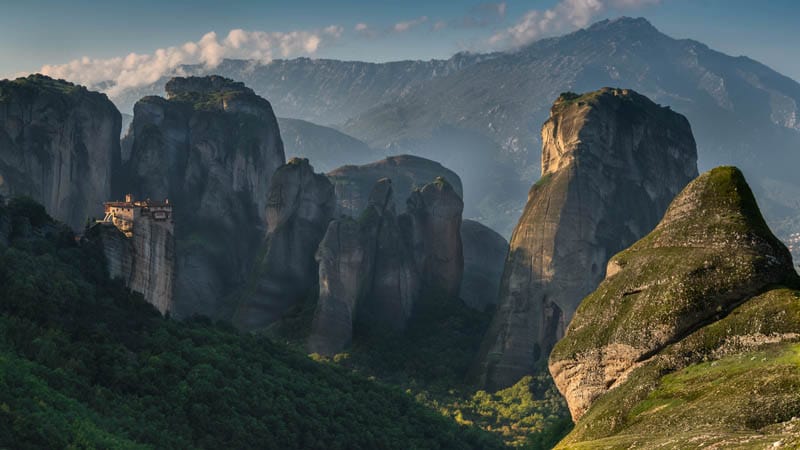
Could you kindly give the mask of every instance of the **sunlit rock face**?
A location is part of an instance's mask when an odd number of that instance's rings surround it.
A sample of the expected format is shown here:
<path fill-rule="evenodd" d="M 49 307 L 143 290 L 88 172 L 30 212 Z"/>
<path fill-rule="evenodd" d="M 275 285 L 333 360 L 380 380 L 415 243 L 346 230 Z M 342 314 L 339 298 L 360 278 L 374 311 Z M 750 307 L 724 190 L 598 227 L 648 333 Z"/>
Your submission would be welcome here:
<path fill-rule="evenodd" d="M 550 351 L 564 331 L 580 301 L 596 288 L 605 275 L 606 264 L 610 256 L 632 244 L 655 226 L 672 199 L 697 173 L 697 151 L 689 124 L 684 117 L 630 90 L 606 88 L 583 95 L 562 94 L 552 107 L 551 115 L 542 128 L 542 178 L 531 188 L 526 207 L 513 234 L 501 284 L 496 315 L 485 338 L 472 375 L 474 381 L 490 389 L 498 389 L 512 385 L 523 376 L 544 368 Z"/>
<path fill-rule="evenodd" d="M 26 78 L 0 81 L 0 195 L 7 197 L 27 195 L 43 205 L 51 216 L 66 223 L 75 230 L 82 230 L 90 217 L 102 216 L 104 202 L 112 195 L 112 175 L 120 163 L 119 133 L 121 125 L 121 117 L 115 106 L 104 95 L 67 82 L 40 75 L 32 75 Z"/>

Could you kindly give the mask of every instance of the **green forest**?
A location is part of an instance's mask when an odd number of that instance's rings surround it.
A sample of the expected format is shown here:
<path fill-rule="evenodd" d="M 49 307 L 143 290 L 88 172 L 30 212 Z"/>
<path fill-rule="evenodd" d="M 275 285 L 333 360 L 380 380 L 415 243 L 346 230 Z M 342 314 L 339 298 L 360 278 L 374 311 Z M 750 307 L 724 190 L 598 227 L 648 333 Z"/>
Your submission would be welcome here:
<path fill-rule="evenodd" d="M 77 241 L 69 228 L 50 219 L 42 207 L 29 199 L 14 199 L 0 209 L 0 448 L 213 448 L 336 449 L 488 449 L 504 447 L 500 437 L 467 424 L 461 424 L 421 403 L 399 388 L 355 374 L 352 370 L 318 362 L 263 335 L 239 333 L 229 325 L 198 317 L 182 322 L 160 316 L 144 299 L 108 277 L 101 249 Z"/>

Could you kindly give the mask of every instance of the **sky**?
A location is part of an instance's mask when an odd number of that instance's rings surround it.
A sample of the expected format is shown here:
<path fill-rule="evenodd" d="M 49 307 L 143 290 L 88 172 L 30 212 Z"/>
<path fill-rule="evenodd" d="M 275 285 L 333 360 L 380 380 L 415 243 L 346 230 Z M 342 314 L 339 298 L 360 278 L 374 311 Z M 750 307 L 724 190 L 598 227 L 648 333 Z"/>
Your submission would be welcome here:
<path fill-rule="evenodd" d="M 571 32 L 601 19 L 622 16 L 645 17 L 666 34 L 679 38 L 692 38 L 731 55 L 751 57 L 798 81 L 800 76 L 800 2 L 793 0 L 511 0 L 502 1 L 458 0 L 435 1 L 427 0 L 378 1 L 374 0 L 213 1 L 117 0 L 89 1 L 31 0 L 4 4 L 0 24 L 0 79 L 38 71 L 88 85 L 104 80 L 114 80 L 120 88 L 150 83 L 169 69 L 185 63 L 200 63 L 212 67 L 224 58 L 253 58 L 265 63 L 275 58 L 304 56 L 382 62 L 392 60 L 446 58 L 459 51 L 509 50 L 545 37 Z"/>

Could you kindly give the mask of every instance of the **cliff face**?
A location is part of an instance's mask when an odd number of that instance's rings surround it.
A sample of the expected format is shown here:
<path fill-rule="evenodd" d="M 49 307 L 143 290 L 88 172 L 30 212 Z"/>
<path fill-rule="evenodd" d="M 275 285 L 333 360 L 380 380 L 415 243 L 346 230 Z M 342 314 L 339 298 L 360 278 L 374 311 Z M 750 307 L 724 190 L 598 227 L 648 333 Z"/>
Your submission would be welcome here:
<path fill-rule="evenodd" d="M 461 181 L 457 174 L 434 161 L 416 156 L 406 155 L 389 157 L 385 159 L 361 166 L 351 165 L 343 166 L 326 174 L 335 186 L 338 206 L 337 215 L 345 214 L 357 218 L 366 207 L 369 201 L 369 197 L 376 182 L 383 178 L 392 179 L 394 196 L 399 199 L 407 199 L 415 189 L 420 188 L 437 177 L 442 177 L 448 181 L 458 196 L 463 198 L 463 191 Z M 405 212 L 405 204 L 401 204 L 398 213 Z"/>
<path fill-rule="evenodd" d="M 652 436 L 652 443 L 674 439 L 686 443 L 691 436 L 703 435 L 705 445 L 748 443 L 759 447 L 781 438 L 782 427 L 767 427 L 789 420 L 800 412 L 796 394 L 800 381 L 797 358 L 800 336 L 800 292 L 781 286 L 799 287 L 789 252 L 769 230 L 740 171 L 726 166 L 703 174 L 681 192 L 653 232 L 610 260 L 606 280 L 580 305 L 563 339 L 554 348 L 548 365 L 559 389 L 565 396 L 577 425 L 564 445 L 616 436 L 621 446 L 641 435 Z"/>
<path fill-rule="evenodd" d="M 499 234 L 478 222 L 471 220 L 463 220 L 461 228 L 461 236 L 463 245 L 464 265 L 463 277 L 460 290 L 460 296 L 467 305 L 479 311 L 484 311 L 491 305 L 495 305 L 503 271 L 503 267 L 508 251 L 508 242 Z"/>
<path fill-rule="evenodd" d="M 606 88 L 580 96 L 564 93 L 553 106 L 550 119 L 543 126 L 542 179 L 531 188 L 525 210 L 513 234 L 499 294 L 498 309 L 483 344 L 472 377 L 491 390 L 510 386 L 523 376 L 544 367 L 551 348 L 562 335 L 580 301 L 603 280 L 607 258 L 631 244 L 654 227 L 674 196 L 697 174 L 695 144 L 689 124 L 684 117 L 654 103 L 633 91 Z"/>
<path fill-rule="evenodd" d="M 384 177 L 374 185 L 366 208 L 357 220 L 346 217 L 332 221 L 318 253 L 320 293 L 308 345 L 310 351 L 330 356 L 345 349 L 350 343 L 355 325 L 375 329 L 404 330 L 420 301 L 439 301 L 457 296 L 463 271 L 460 231 L 462 202 L 449 184 L 440 178 L 412 193 L 408 201 L 408 212 L 397 216 L 392 181 Z"/>
<path fill-rule="evenodd" d="M 411 218 L 413 250 L 417 268 L 421 276 L 422 296 L 433 301 L 438 297 L 451 298 L 458 296 L 463 273 L 464 261 L 460 229 L 462 221 L 463 201 L 447 180 L 438 176 L 433 182 L 426 185 L 421 189 L 412 193 L 407 202 L 407 213 Z"/>
<path fill-rule="evenodd" d="M 135 227 L 134 235 L 128 238 L 111 223 L 102 223 L 94 225 L 88 233 L 87 237 L 100 243 L 106 258 L 110 277 L 121 279 L 128 288 L 142 294 L 146 301 L 152 304 L 162 313 L 174 310 L 174 294 L 175 264 L 173 227 L 171 223 L 140 220 Z"/>
<path fill-rule="evenodd" d="M 359 298 L 362 298 L 364 287 L 368 281 L 369 263 L 368 259 L 370 250 L 363 240 L 362 228 L 357 221 L 347 218 L 331 221 L 316 254 L 316 259 L 319 265 L 319 296 L 308 344 L 309 352 L 330 355 L 337 353 L 349 345 L 352 339 L 353 323 Z"/>
<path fill-rule="evenodd" d="M 247 329 L 259 328 L 277 320 L 290 308 L 299 304 L 315 287 L 317 276 L 317 266 L 314 258 L 315 252 L 324 236 L 335 209 L 335 199 L 333 187 L 324 175 L 316 174 L 307 159 L 294 158 L 274 172 L 270 186 L 266 211 L 267 229 L 262 253 L 257 260 L 248 286 L 240 299 L 235 319 L 236 323 Z"/>
<path fill-rule="evenodd" d="M 8 197 L 23 195 L 31 197 L 45 206 L 49 214 L 76 230 L 83 229 L 88 218 L 102 216 L 102 205 L 112 194 L 112 172 L 116 170 L 120 160 L 119 136 L 121 124 L 121 115 L 106 96 L 73 84 L 39 75 L 11 80 L 0 81 L 0 194 Z"/>
<path fill-rule="evenodd" d="M 319 296 L 308 344 L 309 351 L 327 355 L 338 353 L 350 344 L 356 319 L 390 323 L 392 328 L 400 328 L 410 312 L 417 290 L 418 281 L 413 270 L 413 257 L 404 244 L 398 228 L 391 179 L 382 179 L 375 184 L 365 211 L 358 219 L 343 217 L 331 222 L 316 255 L 319 266 Z"/>
<path fill-rule="evenodd" d="M 385 328 L 393 330 L 402 330 L 412 314 L 420 293 L 421 276 L 415 261 L 415 253 L 411 243 L 411 232 L 410 218 L 406 215 L 396 215 L 393 181 L 383 178 L 375 186 L 370 197 L 370 205 L 360 219 L 365 227 L 365 238 L 374 253 L 373 262 L 366 275 L 372 282 L 365 299 L 360 306 L 358 321 L 368 327 Z"/>
<path fill-rule="evenodd" d="M 174 206 L 176 246 L 175 314 L 184 316 L 196 313 L 217 317 L 231 315 L 234 305 L 222 304 L 222 300 L 246 281 L 266 227 L 268 191 L 272 174 L 285 160 L 278 126 L 270 104 L 240 83 L 214 76 L 202 78 L 175 78 L 167 84 L 167 98 L 145 97 L 136 104 L 130 134 L 125 138 L 131 154 L 124 163 L 123 177 L 125 189 L 141 198 L 169 198 Z"/>

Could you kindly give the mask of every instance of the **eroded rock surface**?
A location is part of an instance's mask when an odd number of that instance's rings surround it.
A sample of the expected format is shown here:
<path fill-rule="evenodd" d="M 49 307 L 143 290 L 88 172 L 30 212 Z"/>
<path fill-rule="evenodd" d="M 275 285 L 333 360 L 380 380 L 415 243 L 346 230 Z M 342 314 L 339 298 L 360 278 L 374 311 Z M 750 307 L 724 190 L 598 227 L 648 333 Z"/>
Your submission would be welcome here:
<path fill-rule="evenodd" d="M 608 259 L 653 229 L 675 195 L 697 175 L 695 142 L 688 122 L 684 117 L 630 90 L 605 88 L 585 95 L 562 94 L 553 106 L 550 117 L 542 128 L 542 178 L 531 188 L 525 210 L 513 234 L 499 294 L 498 309 L 482 346 L 471 377 L 489 390 L 511 386 L 523 376 L 544 368 L 551 348 L 562 335 L 580 301 L 603 280 Z"/>
<path fill-rule="evenodd" d="M 274 172 L 270 186 L 266 214 L 267 228 L 261 254 L 257 260 L 244 294 L 240 297 L 235 319 L 236 323 L 249 330 L 265 326 L 281 318 L 286 311 L 300 302 L 315 288 L 317 279 L 317 266 L 314 255 L 325 234 L 336 207 L 333 187 L 324 175 L 316 174 L 307 159 L 294 158 Z"/>
<path fill-rule="evenodd" d="M 464 271 L 460 291 L 460 296 L 467 305 L 479 311 L 484 311 L 496 304 L 499 287 L 508 250 L 508 242 L 500 234 L 476 221 L 464 219 L 462 223 L 461 232 L 464 260 Z"/>
<path fill-rule="evenodd" d="M 408 201 L 408 212 L 397 215 L 394 197 L 393 182 L 386 177 L 374 184 L 367 206 L 357 220 L 345 217 L 332 221 L 317 254 L 319 265 L 320 294 L 309 340 L 309 350 L 330 356 L 344 350 L 350 342 L 356 325 L 371 329 L 400 331 L 406 327 L 420 301 L 441 301 L 457 296 L 463 270 L 460 230 L 462 201 L 451 186 L 441 178 L 412 193 Z"/>
<path fill-rule="evenodd" d="M 407 155 L 400 155 L 363 165 L 346 165 L 332 171 L 327 174 L 335 186 L 338 204 L 337 215 L 348 215 L 357 218 L 367 206 L 374 184 L 382 178 L 392 179 L 394 195 L 399 201 L 403 201 L 409 197 L 415 189 L 419 189 L 437 177 L 442 177 L 448 181 L 458 195 L 463 198 L 463 193 L 461 181 L 457 174 L 446 168 L 437 162 L 417 156 Z M 398 205 L 398 213 L 405 212 L 405 203 Z"/>
<path fill-rule="evenodd" d="M 89 91 L 85 88 L 74 84 L 40 75 L 32 75 L 25 78 L 0 81 L 0 196 L 28 196 L 41 203 L 51 216 L 66 223 L 74 230 L 82 230 L 90 217 L 103 216 L 103 203 L 112 195 L 112 173 L 119 167 L 120 157 L 119 135 L 121 124 L 120 113 L 104 94 Z"/>
<path fill-rule="evenodd" d="M 461 233 L 463 202 L 460 196 L 445 178 L 437 177 L 434 181 L 413 192 L 407 202 L 407 213 L 410 218 L 412 246 L 417 269 L 421 276 L 421 296 L 430 301 L 434 301 L 438 298 L 453 298 L 458 296 L 462 279 L 464 262 Z"/>
<path fill-rule="evenodd" d="M 123 187 L 119 195 L 130 192 L 138 198 L 169 198 L 174 206 L 176 246 L 175 313 L 180 316 L 202 314 L 214 317 L 229 317 L 234 307 L 223 300 L 246 282 L 266 228 L 270 180 L 275 170 L 285 162 L 284 153 L 277 122 L 269 102 L 239 83 L 219 77 L 175 78 L 167 84 L 167 98 L 151 96 L 141 99 L 134 108 L 134 118 L 124 146 L 131 149 L 121 176 Z"/>

